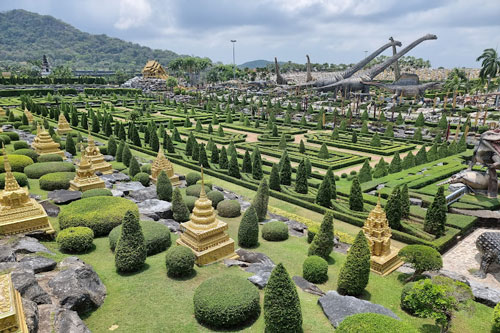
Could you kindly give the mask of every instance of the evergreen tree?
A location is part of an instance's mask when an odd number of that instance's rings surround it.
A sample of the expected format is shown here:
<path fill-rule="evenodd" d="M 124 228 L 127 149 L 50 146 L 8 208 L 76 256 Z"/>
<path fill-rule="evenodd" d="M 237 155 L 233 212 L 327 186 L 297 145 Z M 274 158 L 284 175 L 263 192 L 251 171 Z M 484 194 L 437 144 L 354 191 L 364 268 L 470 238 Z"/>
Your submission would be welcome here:
<path fill-rule="evenodd" d="M 199 165 L 204 167 L 205 168 L 210 168 L 209 161 L 208 163 L 208 158 L 206 152 L 205 146 L 203 143 L 200 145 L 199 154 Z"/>
<path fill-rule="evenodd" d="M 115 248 L 115 263 L 116 269 L 120 272 L 132 272 L 137 271 L 142 268 L 146 260 L 147 254 L 147 250 L 144 236 L 139 222 L 139 218 L 131 211 L 127 211 L 122 224 L 121 233 Z"/>
<path fill-rule="evenodd" d="M 415 126 L 418 127 L 423 127 L 425 125 L 425 121 L 424 116 L 422 112 L 420 112 L 415 122 Z"/>
<path fill-rule="evenodd" d="M 76 147 L 72 137 L 69 132 L 68 135 L 66 137 L 66 141 L 65 150 L 69 153 L 73 155 L 73 156 L 76 155 Z"/>
<path fill-rule="evenodd" d="M 111 135 L 108 141 L 108 146 L 107 151 L 108 149 L 108 154 L 112 156 L 116 156 L 117 150 L 117 144 L 114 136 L 112 135 Z"/>
<path fill-rule="evenodd" d="M 466 139 L 465 135 L 463 134 L 460 139 L 458 143 L 457 152 L 460 153 L 465 152 L 467 150 L 467 146 Z"/>
<path fill-rule="evenodd" d="M 281 191 L 280 178 L 279 172 L 279 168 L 278 164 L 273 164 L 272 169 L 270 174 L 270 178 L 269 185 L 270 189 L 278 191 Z"/>
<path fill-rule="evenodd" d="M 304 154 L 306 151 L 304 143 L 302 139 L 300 141 L 299 148 L 299 152 L 302 154 Z M 286 150 L 286 145 L 285 148 Z"/>
<path fill-rule="evenodd" d="M 185 152 L 187 156 L 192 156 L 193 152 L 193 143 L 196 143 L 196 141 L 193 134 L 191 132 L 188 137 L 188 138 L 186 142 L 185 148 Z"/>
<path fill-rule="evenodd" d="M 443 142 L 439 147 L 438 149 L 438 153 L 437 154 L 439 159 L 444 158 L 448 156 L 448 144 L 447 142 Z"/>
<path fill-rule="evenodd" d="M 198 119 L 196 123 L 195 130 L 197 132 L 202 132 L 203 130 L 203 129 L 200 119 Z"/>
<path fill-rule="evenodd" d="M 410 214 L 410 199 L 408 191 L 408 187 L 406 183 L 405 183 L 402 188 L 400 192 L 400 201 L 402 209 L 402 215 L 401 213 L 402 218 L 409 218 Z"/>
<path fill-rule="evenodd" d="M 411 168 L 415 166 L 415 158 L 412 152 L 410 151 L 404 158 L 401 165 L 403 170 L 405 170 Z"/>
<path fill-rule="evenodd" d="M 321 184 L 318 190 L 315 202 L 321 206 L 329 208 L 331 205 L 331 186 L 329 177 L 325 175 Z"/>
<path fill-rule="evenodd" d="M 300 302 L 295 285 L 282 263 L 279 263 L 272 271 L 268 282 L 265 288 L 264 301 L 264 309 L 265 331 L 269 333 L 279 333 L 283 332 L 292 333 L 298 333 L 302 332 L 302 316 Z"/>
<path fill-rule="evenodd" d="M 273 123 L 272 130 L 272 137 L 278 137 L 278 129 L 276 125 L 274 124 Z M 270 120 L 269 122 L 271 122 Z"/>
<path fill-rule="evenodd" d="M 219 159 L 219 168 L 222 169 L 228 169 L 229 162 L 228 161 L 226 150 L 227 149 L 223 146 L 221 149 L 221 151 Z"/>
<path fill-rule="evenodd" d="M 442 129 L 442 130 L 446 130 L 448 126 L 448 123 L 447 118 L 444 112 L 443 112 L 441 117 L 438 123 L 438 127 Z"/>
<path fill-rule="evenodd" d="M 335 127 L 333 131 L 332 130 L 332 134 L 331 136 L 332 140 L 338 140 L 340 136 L 340 135 L 338 127 Z"/>
<path fill-rule="evenodd" d="M 281 135 L 280 141 L 278 145 L 278 148 L 281 150 L 285 150 L 287 146 L 286 137 L 284 131 Z"/>
<path fill-rule="evenodd" d="M 175 126 L 174 129 L 172 131 L 172 140 L 178 142 L 183 142 L 181 138 L 177 128 Z"/>
<path fill-rule="evenodd" d="M 199 161 L 199 159 L 200 145 L 195 141 L 194 140 L 192 147 L 192 156 L 193 161 Z"/>
<path fill-rule="evenodd" d="M 134 125 L 131 130 L 131 135 L 129 136 L 135 146 L 142 147 L 142 144 L 141 139 L 139 135 L 139 133 L 136 127 Z M 123 132 L 125 132 L 124 130 Z"/>
<path fill-rule="evenodd" d="M 126 141 L 127 137 L 126 138 L 125 126 L 122 124 L 118 123 L 120 127 L 118 137 L 121 140 Z"/>
<path fill-rule="evenodd" d="M 92 119 L 92 132 L 97 133 L 99 133 L 100 129 L 100 125 L 98 120 L 96 116 L 95 115 Z"/>
<path fill-rule="evenodd" d="M 129 175 L 130 177 L 134 177 L 136 174 L 140 172 L 140 166 L 137 160 L 133 155 L 130 159 Z"/>
<path fill-rule="evenodd" d="M 180 223 L 185 222 L 189 220 L 190 213 L 182 197 L 182 195 L 179 188 L 175 187 L 172 197 L 172 208 L 173 216 L 174 220 Z"/>
<path fill-rule="evenodd" d="M 396 125 L 402 125 L 404 124 L 404 120 L 401 112 L 399 112 L 397 117 L 396 120 Z"/>
<path fill-rule="evenodd" d="M 246 173 L 252 173 L 252 161 L 248 149 L 246 149 L 245 152 L 242 164 L 241 172 Z"/>
<path fill-rule="evenodd" d="M 214 144 L 211 154 L 211 163 L 218 164 L 219 162 L 219 151 L 218 147 Z"/>
<path fill-rule="evenodd" d="M 228 171 L 228 175 L 239 179 L 241 178 L 241 176 L 237 159 L 236 155 L 232 155 L 229 162 Z"/>
<path fill-rule="evenodd" d="M 159 140 L 156 131 L 151 131 L 150 145 L 152 150 L 155 152 L 157 152 L 159 149 Z"/>
<path fill-rule="evenodd" d="M 446 155 L 451 156 L 457 154 L 457 143 L 454 141 L 452 141 L 448 147 L 448 154 Z"/>
<path fill-rule="evenodd" d="M 375 147 L 381 147 L 381 143 L 380 138 L 378 132 L 376 132 L 372 137 L 370 142 L 370 146 Z"/>
<path fill-rule="evenodd" d="M 440 186 L 433 201 L 431 205 L 427 210 L 424 222 L 424 231 L 425 231 L 434 235 L 438 238 L 444 235 L 445 231 L 445 227 L 447 216 L 446 217 L 447 211 L 446 199 L 444 193 L 444 187 Z"/>
<path fill-rule="evenodd" d="M 218 135 L 220 137 L 224 137 L 225 134 L 223 129 L 222 125 L 219 125 L 218 130 L 217 136 Z"/>
<path fill-rule="evenodd" d="M 295 185 L 295 191 L 298 193 L 307 194 L 308 192 L 307 174 L 304 159 L 302 159 L 297 169 Z"/>
<path fill-rule="evenodd" d="M 362 126 L 360 132 L 360 133 L 364 134 L 368 134 L 369 133 L 368 126 L 368 125 L 367 121 L 363 121 Z"/>
<path fill-rule="evenodd" d="M 78 113 L 75 108 L 72 109 L 71 118 L 71 125 L 77 127 L 79 122 Z"/>
<path fill-rule="evenodd" d="M 122 162 L 123 153 L 124 147 L 124 141 L 120 141 L 120 142 L 117 149 L 116 154 L 116 158 L 117 162 Z"/>
<path fill-rule="evenodd" d="M 318 154 L 318 158 L 323 159 L 328 159 L 330 157 L 329 154 L 329 152 L 326 143 L 323 142 L 323 143 L 320 149 Z"/>
<path fill-rule="evenodd" d="M 384 136 L 392 138 L 394 137 L 394 133 L 393 126 L 392 124 L 388 124 L 384 133 Z"/>
<path fill-rule="evenodd" d="M 402 169 L 400 156 L 399 156 L 398 152 L 395 152 L 392 160 L 389 167 L 389 173 L 393 173 L 400 172 Z"/>
<path fill-rule="evenodd" d="M 259 225 L 258 227 L 259 220 L 255 208 L 251 205 L 245 212 L 243 216 L 239 225 L 238 232 L 238 245 L 242 247 L 248 248 L 256 246 L 258 244 L 259 232 Z"/>
<path fill-rule="evenodd" d="M 385 176 L 388 175 L 388 169 L 387 164 L 383 158 L 381 158 L 375 167 L 372 174 L 373 178 L 380 178 Z"/>
<path fill-rule="evenodd" d="M 169 178 L 163 170 L 162 170 L 158 176 L 156 184 L 156 189 L 157 195 L 159 200 L 170 201 L 168 202 L 172 201 L 172 197 L 173 189 L 172 184 Z"/>
<path fill-rule="evenodd" d="M 233 141 L 231 141 L 227 149 L 227 154 L 230 156 L 237 155 L 236 147 L 235 146 Z"/>
<path fill-rule="evenodd" d="M 333 215 L 331 212 L 327 212 L 324 216 L 323 220 L 321 224 L 319 232 L 315 235 L 313 240 L 308 250 L 308 256 L 315 255 L 321 257 L 327 261 L 333 249 L 334 245 L 334 236 L 333 219 Z"/>
<path fill-rule="evenodd" d="M 269 197 L 269 187 L 266 178 L 263 178 L 260 182 L 258 190 L 252 202 L 252 207 L 254 207 L 256 211 L 259 221 L 265 220 L 267 214 Z"/>
<path fill-rule="evenodd" d="M 357 176 L 354 176 L 352 181 L 349 198 L 349 206 L 351 210 L 356 211 L 363 211 L 363 200 L 362 191 L 360 185 L 359 180 Z"/>
<path fill-rule="evenodd" d="M 345 119 L 343 119 L 340 124 L 340 126 L 339 126 L 341 131 L 346 131 L 347 129 L 347 124 Z"/>
<path fill-rule="evenodd" d="M 355 131 L 354 130 L 352 134 L 351 141 L 353 143 L 357 143 L 357 132 Z"/>
<path fill-rule="evenodd" d="M 386 215 L 389 225 L 392 229 L 401 230 L 402 207 L 400 198 L 401 196 L 399 187 L 395 187 L 392 192 L 384 208 L 385 208 Z"/>
<path fill-rule="evenodd" d="M 427 163 L 427 158 L 426 147 L 424 144 L 417 153 L 415 157 L 415 165 L 420 165 L 426 163 Z"/>
<path fill-rule="evenodd" d="M 209 135 L 212 135 L 213 131 L 213 128 L 211 122 L 208 126 L 207 131 Z"/>
<path fill-rule="evenodd" d="M 292 171 L 291 163 L 286 150 L 285 150 L 280 160 L 280 181 L 282 185 L 291 185 L 291 181 Z"/>
<path fill-rule="evenodd" d="M 164 148 L 166 149 L 168 153 L 175 153 L 175 148 L 171 139 L 169 135 L 165 132 L 164 138 L 163 140 L 164 144 Z"/>
<path fill-rule="evenodd" d="M 421 128 L 417 128 L 415 131 L 414 135 L 413 136 L 413 140 L 420 141 L 422 141 L 423 140 Z"/>
<path fill-rule="evenodd" d="M 312 172 L 312 166 L 310 161 L 308 157 L 307 156 L 304 160 L 305 167 L 306 171 L 306 176 L 308 180 L 311 176 Z"/>
<path fill-rule="evenodd" d="M 371 167 L 367 159 L 366 159 L 362 167 L 359 172 L 359 182 L 362 183 L 367 182 L 372 180 Z"/>
<path fill-rule="evenodd" d="M 262 164 L 261 155 L 257 145 L 252 154 L 252 175 L 253 179 L 259 180 L 263 178 Z"/>
<path fill-rule="evenodd" d="M 88 122 L 86 113 L 83 113 L 81 119 L 81 127 L 86 130 L 88 129 Z"/>
<path fill-rule="evenodd" d="M 334 174 L 331 166 L 330 166 L 327 171 L 326 175 L 324 176 L 327 177 L 329 179 L 330 185 L 330 195 L 332 200 L 336 200 L 337 197 L 336 192 L 336 183 Z"/>
<path fill-rule="evenodd" d="M 29 122 L 27 117 L 25 113 L 23 113 L 22 116 L 22 124 L 25 125 L 29 125 Z M 12 111 L 9 115 L 9 119 L 12 118 L 14 118 L 14 115 Z M 12 117 L 10 116 L 12 113 Z M 11 121 L 10 119 L 9 121 Z"/>
<path fill-rule="evenodd" d="M 365 109 L 361 116 L 361 121 L 362 119 L 363 123 L 368 120 L 369 120 L 369 115 L 367 109 Z"/>
<path fill-rule="evenodd" d="M 437 143 L 434 143 L 426 154 L 427 156 L 427 162 L 430 162 L 438 159 L 438 147 Z"/>
<path fill-rule="evenodd" d="M 122 161 L 125 165 L 125 166 L 129 167 L 130 166 L 130 162 L 132 155 L 129 147 L 126 143 L 123 149 L 122 157 Z"/>
<path fill-rule="evenodd" d="M 370 249 L 363 231 L 360 231 L 356 237 L 353 244 L 348 252 L 346 260 L 340 271 L 338 279 L 338 285 L 337 289 L 340 294 L 345 295 L 357 296 L 362 294 L 368 283 L 370 271 Z"/>
<path fill-rule="evenodd" d="M 192 123 L 190 121 L 189 116 L 186 116 L 184 123 L 184 127 L 186 128 L 190 128 L 192 125 Z"/>

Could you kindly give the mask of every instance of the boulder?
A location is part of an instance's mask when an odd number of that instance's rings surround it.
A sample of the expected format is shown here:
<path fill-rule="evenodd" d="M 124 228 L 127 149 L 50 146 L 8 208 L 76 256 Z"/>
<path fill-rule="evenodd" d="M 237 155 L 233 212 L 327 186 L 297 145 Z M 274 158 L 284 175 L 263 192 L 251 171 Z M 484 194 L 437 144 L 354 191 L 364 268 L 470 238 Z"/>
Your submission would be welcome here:
<path fill-rule="evenodd" d="M 110 155 L 103 155 L 103 157 L 106 162 L 110 162 L 115 160 L 114 156 Z"/>
<path fill-rule="evenodd" d="M 82 195 L 82 192 L 78 191 L 62 190 L 55 190 L 48 193 L 47 197 L 51 200 L 56 204 L 67 204 L 73 201 L 81 199 Z"/>
<path fill-rule="evenodd" d="M 127 175 L 121 172 L 119 172 L 115 170 L 117 172 L 115 172 L 111 174 L 104 174 L 100 176 L 100 178 L 107 182 L 109 182 L 113 184 L 117 182 L 126 182 L 130 181 L 130 177 Z"/>
<path fill-rule="evenodd" d="M 161 200 L 157 199 L 147 199 L 137 204 L 140 214 L 151 218 L 157 221 L 160 219 L 167 219 L 172 218 L 173 214 L 171 208 L 172 208 L 172 204 L 166 201 Z"/>
<path fill-rule="evenodd" d="M 50 296 L 41 288 L 37 281 L 33 270 L 29 269 L 17 269 L 13 271 L 11 275 L 14 286 L 20 293 L 22 297 L 32 301 L 38 304 L 50 304 L 51 300 Z"/>
<path fill-rule="evenodd" d="M 48 285 L 51 289 L 52 293 L 57 299 L 61 307 L 83 313 L 98 307 L 103 304 L 106 293 L 106 288 L 93 268 L 76 257 L 68 257 L 62 261 L 59 268 L 63 269 L 49 281 Z"/>
<path fill-rule="evenodd" d="M 50 304 L 52 305 L 47 305 L 39 306 L 39 332 L 68 333 L 91 333 L 91 332 L 77 314 L 77 312 L 63 308 Z"/>
<path fill-rule="evenodd" d="M 60 207 L 54 204 L 49 201 L 46 200 L 41 202 L 40 203 L 46 212 L 49 217 L 57 217 L 60 211 Z"/>
<path fill-rule="evenodd" d="M 290 235 L 298 237 L 302 237 L 304 236 L 307 229 L 307 226 L 304 224 L 294 220 L 289 220 L 285 222 L 287 224 L 289 231 Z"/>
<path fill-rule="evenodd" d="M 500 302 L 500 290 L 498 289 L 492 288 L 484 284 L 475 281 L 471 279 L 469 283 L 476 302 L 482 303 L 488 306 L 493 307 Z"/>
<path fill-rule="evenodd" d="M 422 207 L 423 201 L 421 199 L 415 198 L 410 198 L 410 204 L 413 205 L 419 206 Z"/>
<path fill-rule="evenodd" d="M 42 252 L 50 254 L 55 254 L 50 251 L 36 239 L 31 237 L 22 237 L 17 240 L 17 241 L 12 248 L 16 254 L 18 253 L 27 254 L 31 253 Z"/>
<path fill-rule="evenodd" d="M 257 252 L 253 252 L 245 250 L 240 248 L 235 252 L 239 255 L 239 260 L 244 262 L 251 263 L 257 263 L 262 262 L 268 260 L 270 260 L 268 256 L 263 253 Z"/>
<path fill-rule="evenodd" d="M 122 191 L 114 189 L 111 189 L 111 192 L 113 196 L 118 197 L 123 197 L 124 195 L 124 193 Z"/>
<path fill-rule="evenodd" d="M 11 247 L 3 245 L 3 246 L 0 247 L 0 262 L 15 262 L 16 260 L 16 256 L 13 249 Z"/>
<path fill-rule="evenodd" d="M 180 228 L 180 223 L 179 223 L 172 219 L 159 219 L 157 222 L 164 225 L 168 227 L 171 232 L 175 233 L 179 232 Z"/>
<path fill-rule="evenodd" d="M 129 198 L 136 202 L 139 202 L 150 199 L 157 199 L 156 185 L 152 185 L 136 191 L 130 191 L 128 197 L 129 195 Z"/>
<path fill-rule="evenodd" d="M 360 313 L 376 313 L 389 316 L 398 320 L 401 319 L 392 312 L 392 311 L 380 305 L 372 303 L 368 301 L 359 299 L 352 296 L 343 296 L 334 291 L 328 291 L 325 295 L 318 299 L 318 304 L 320 305 L 331 324 L 336 328 L 348 316 Z"/>
<path fill-rule="evenodd" d="M 292 278 L 296 285 L 304 291 L 318 296 L 324 296 L 325 294 L 323 291 L 314 284 L 299 276 L 293 276 L 293 278 Z"/>
<path fill-rule="evenodd" d="M 47 272 L 53 270 L 57 266 L 57 262 L 51 259 L 45 257 L 37 256 L 26 256 L 19 261 L 22 265 L 22 266 L 33 270 L 35 274 L 43 272 Z"/>
<path fill-rule="evenodd" d="M 227 267 L 237 266 L 242 267 L 247 267 L 248 265 L 248 263 L 239 260 L 231 259 L 224 259 L 224 263 L 226 266 Z"/>
<path fill-rule="evenodd" d="M 265 271 L 261 271 L 263 272 L 259 272 L 259 274 L 254 275 L 248 278 L 248 280 L 258 287 L 259 289 L 263 289 L 267 284 L 268 281 L 270 277 L 271 272 Z"/>
<path fill-rule="evenodd" d="M 141 190 L 145 188 L 140 182 L 136 181 L 132 181 L 132 182 L 119 183 L 115 185 L 115 189 L 120 191 L 124 193 L 124 195 L 129 195 L 130 192 L 137 191 Z"/>
<path fill-rule="evenodd" d="M 37 304 L 34 302 L 24 298 L 21 298 L 23 306 L 24 313 L 26 324 L 30 333 L 34 333 L 38 332 L 39 318 L 39 313 Z"/>

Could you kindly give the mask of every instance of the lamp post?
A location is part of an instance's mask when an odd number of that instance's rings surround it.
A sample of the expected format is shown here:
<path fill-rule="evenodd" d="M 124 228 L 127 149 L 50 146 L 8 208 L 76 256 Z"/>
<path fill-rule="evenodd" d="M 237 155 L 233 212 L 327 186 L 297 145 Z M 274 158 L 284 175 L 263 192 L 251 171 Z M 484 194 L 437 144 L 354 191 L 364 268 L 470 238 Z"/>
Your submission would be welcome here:
<path fill-rule="evenodd" d="M 233 80 L 235 80 L 235 46 L 236 40 L 231 40 L 232 45 L 233 47 L 232 46 L 233 58 Z"/>

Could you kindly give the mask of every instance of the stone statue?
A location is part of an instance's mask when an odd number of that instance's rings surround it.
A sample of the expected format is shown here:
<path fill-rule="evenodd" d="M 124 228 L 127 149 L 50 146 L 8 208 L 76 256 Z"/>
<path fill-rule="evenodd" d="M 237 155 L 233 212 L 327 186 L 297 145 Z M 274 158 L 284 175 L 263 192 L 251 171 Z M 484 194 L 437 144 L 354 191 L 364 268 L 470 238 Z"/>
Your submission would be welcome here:
<path fill-rule="evenodd" d="M 400 70 L 398 61 L 397 60 L 394 64 L 394 67 L 395 81 L 397 81 L 399 80 L 401 75 L 400 74 Z M 396 55 L 397 53 L 397 51 L 395 45 L 393 45 L 392 48 L 393 55 Z M 392 42 L 394 42 L 393 36 L 388 39 Z"/>
<path fill-rule="evenodd" d="M 475 148 L 472 160 L 469 168 L 471 169 L 476 163 L 480 163 L 488 168 L 488 196 L 494 198 L 497 196 L 498 190 L 498 179 L 496 170 L 500 168 L 500 129 L 495 129 L 484 132 L 481 136 L 476 148 Z"/>
<path fill-rule="evenodd" d="M 470 190 L 474 192 L 479 191 L 487 191 L 489 184 L 489 177 L 486 173 L 478 171 L 465 170 L 453 175 L 447 180 L 438 184 L 439 185 L 450 184 L 454 184 L 461 183 L 467 186 Z"/>
<path fill-rule="evenodd" d="M 276 80 L 277 84 L 282 85 L 287 84 L 287 80 L 280 74 L 279 66 L 276 56 L 275 58 L 275 64 Z"/>
<path fill-rule="evenodd" d="M 474 274 L 480 278 L 485 278 L 488 271 L 489 266 L 495 261 L 500 263 L 500 232 L 485 232 L 480 235 L 476 241 L 476 247 L 481 254 L 481 260 L 480 267 L 479 271 Z"/>
<path fill-rule="evenodd" d="M 309 55 L 306 55 L 307 61 L 306 68 L 307 72 L 306 77 L 306 82 L 309 82 L 313 80 L 313 78 L 311 74 L 311 65 Z"/>

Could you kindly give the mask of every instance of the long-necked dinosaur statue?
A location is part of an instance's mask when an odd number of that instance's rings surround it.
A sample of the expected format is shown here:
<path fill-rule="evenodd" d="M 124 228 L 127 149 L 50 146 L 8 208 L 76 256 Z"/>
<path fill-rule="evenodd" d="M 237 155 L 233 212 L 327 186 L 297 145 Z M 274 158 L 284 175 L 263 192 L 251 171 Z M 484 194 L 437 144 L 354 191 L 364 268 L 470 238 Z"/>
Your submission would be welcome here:
<path fill-rule="evenodd" d="M 368 92 L 370 86 L 365 83 L 371 81 L 379 74 L 405 54 L 424 41 L 429 40 L 436 40 L 437 36 L 432 34 L 428 34 L 416 40 L 382 63 L 373 67 L 354 76 L 346 79 L 341 80 L 332 84 L 316 88 L 318 91 L 336 91 L 340 90 L 345 91 L 356 91 L 363 90 L 363 92 Z"/>
<path fill-rule="evenodd" d="M 306 77 L 306 82 L 314 81 L 313 80 L 313 78 L 311 74 L 311 65 L 309 55 L 306 55 L 307 61 L 306 68 L 307 72 Z"/>
<path fill-rule="evenodd" d="M 420 84 L 402 84 L 397 81 L 391 84 L 386 84 L 379 82 L 367 81 L 363 81 L 362 84 L 366 85 L 370 85 L 377 86 L 384 89 L 394 93 L 395 95 L 400 96 L 412 96 L 419 97 L 423 96 L 426 90 L 431 89 L 436 89 L 443 84 L 439 82 L 431 82 Z"/>
<path fill-rule="evenodd" d="M 277 84 L 281 85 L 286 84 L 287 84 L 287 80 L 285 78 L 284 79 L 280 73 L 279 66 L 278 62 L 276 57 L 273 59 L 275 60 L 275 64 L 276 80 Z"/>
<path fill-rule="evenodd" d="M 386 44 L 382 46 L 371 54 L 356 64 L 349 68 L 343 71 L 335 72 L 330 73 L 328 79 L 315 80 L 294 86 L 295 87 L 303 88 L 310 87 L 318 87 L 327 86 L 339 81 L 350 77 L 357 72 L 367 65 L 370 61 L 374 59 L 388 48 L 394 46 L 402 46 L 401 42 L 393 40 Z"/>

